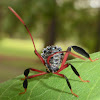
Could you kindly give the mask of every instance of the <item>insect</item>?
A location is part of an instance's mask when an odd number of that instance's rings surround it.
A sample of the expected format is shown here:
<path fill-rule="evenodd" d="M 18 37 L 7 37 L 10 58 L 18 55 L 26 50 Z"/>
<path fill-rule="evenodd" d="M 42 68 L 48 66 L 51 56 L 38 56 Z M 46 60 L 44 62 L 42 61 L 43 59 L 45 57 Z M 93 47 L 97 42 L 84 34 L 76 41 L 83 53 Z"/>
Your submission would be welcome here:
<path fill-rule="evenodd" d="M 24 71 L 25 78 L 24 78 L 20 80 L 24 80 L 23 85 L 23 86 L 25 90 L 25 91 L 19 94 L 24 94 L 27 90 L 28 82 L 27 80 L 35 77 L 51 73 L 55 74 L 61 77 L 65 78 L 66 81 L 71 92 L 74 96 L 78 97 L 79 96 L 75 94 L 72 90 L 70 83 L 68 79 L 65 75 L 59 73 L 63 70 L 69 66 L 70 66 L 73 71 L 79 78 L 82 82 L 90 82 L 87 80 L 83 80 L 80 75 L 76 69 L 72 64 L 68 63 L 66 63 L 66 61 L 68 57 L 68 55 L 71 55 L 75 57 L 79 58 L 83 60 L 87 60 L 84 58 L 85 56 L 87 58 L 92 62 L 98 60 L 98 58 L 97 58 L 94 60 L 91 59 L 89 54 L 83 49 L 80 47 L 76 46 L 72 46 L 68 47 L 66 51 L 62 51 L 61 47 L 53 46 L 46 46 L 48 47 L 44 48 L 42 54 L 41 52 L 41 56 L 36 49 L 36 47 L 32 36 L 29 30 L 24 22 L 20 16 L 10 7 L 7 8 L 9 8 L 11 12 L 13 12 L 16 17 L 23 23 L 29 34 L 33 43 L 34 49 L 35 49 L 34 51 L 35 53 L 41 61 L 45 67 L 46 68 L 46 72 L 38 70 L 33 68 L 29 68 Z M 28 75 L 30 71 L 34 71 L 39 72 L 39 74 L 28 76 Z M 84 56 L 82 57 L 71 52 L 71 48 L 72 49 L 76 52 Z M 59 65 L 61 64 L 61 66 Z M 59 67 L 60 66 L 60 69 Z"/>

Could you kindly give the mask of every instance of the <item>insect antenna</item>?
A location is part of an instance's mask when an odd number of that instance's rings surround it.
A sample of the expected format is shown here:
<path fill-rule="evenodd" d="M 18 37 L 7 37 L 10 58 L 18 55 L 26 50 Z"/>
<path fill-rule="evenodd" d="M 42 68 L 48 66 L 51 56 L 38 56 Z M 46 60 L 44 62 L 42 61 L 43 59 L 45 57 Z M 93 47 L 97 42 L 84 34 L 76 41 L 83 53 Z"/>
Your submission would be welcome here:
<path fill-rule="evenodd" d="M 14 11 L 11 7 L 7 7 L 12 11 L 12 14 L 13 12 L 15 16 L 23 23 L 29 34 L 33 43 L 34 49 L 36 50 L 35 44 L 32 36 L 29 30 L 26 25 L 22 19 L 15 11 L 15 9 Z"/>

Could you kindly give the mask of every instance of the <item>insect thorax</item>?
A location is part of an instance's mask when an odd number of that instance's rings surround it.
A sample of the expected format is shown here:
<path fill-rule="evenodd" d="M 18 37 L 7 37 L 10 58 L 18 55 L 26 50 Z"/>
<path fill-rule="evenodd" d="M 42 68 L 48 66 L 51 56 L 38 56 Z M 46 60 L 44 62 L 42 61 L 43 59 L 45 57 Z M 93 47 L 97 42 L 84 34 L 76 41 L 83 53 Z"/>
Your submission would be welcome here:
<path fill-rule="evenodd" d="M 60 69 L 58 68 L 62 61 L 63 55 L 63 53 L 57 53 L 56 52 L 62 51 L 62 48 L 61 47 L 53 46 L 47 46 L 47 47 L 43 49 L 43 53 L 41 53 L 41 55 L 45 62 L 45 64 L 48 68 L 50 71 L 51 72 L 55 72 Z M 54 54 L 53 56 L 50 58 L 49 62 L 50 64 L 47 63 L 47 59 L 50 55 Z M 55 54 L 54 53 L 56 53 L 57 54 Z"/>

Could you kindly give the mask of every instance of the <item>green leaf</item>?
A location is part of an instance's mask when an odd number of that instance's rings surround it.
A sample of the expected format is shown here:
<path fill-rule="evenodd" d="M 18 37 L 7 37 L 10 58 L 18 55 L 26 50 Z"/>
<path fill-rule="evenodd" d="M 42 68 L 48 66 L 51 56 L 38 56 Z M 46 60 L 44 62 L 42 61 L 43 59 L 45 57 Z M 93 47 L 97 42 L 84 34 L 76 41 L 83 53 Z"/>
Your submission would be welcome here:
<path fill-rule="evenodd" d="M 77 94 L 79 96 L 78 98 L 72 95 L 68 87 L 65 79 L 59 76 L 55 75 L 54 75 L 51 73 L 46 75 L 35 77 L 37 78 L 29 79 L 28 82 L 28 88 L 26 93 L 21 95 L 19 95 L 19 93 L 24 91 L 24 89 L 22 86 L 23 81 L 22 81 L 19 79 L 24 77 L 24 75 L 18 76 L 18 77 L 0 84 L 0 100 L 74 100 L 100 100 L 100 56 L 100 52 L 98 52 L 91 55 L 91 57 L 92 59 L 99 58 L 99 60 L 95 61 L 96 62 L 91 62 L 88 60 L 84 61 L 79 59 L 75 59 L 68 61 L 67 62 L 71 63 L 78 71 L 80 74 L 82 78 L 82 79 L 86 80 L 90 80 L 90 83 L 84 83 L 80 81 L 78 77 L 74 74 L 70 67 L 67 68 L 61 72 L 62 74 L 66 75 L 69 80 L 72 87 L 73 92 Z M 36 74 L 36 72 L 34 72 L 30 74 Z"/>

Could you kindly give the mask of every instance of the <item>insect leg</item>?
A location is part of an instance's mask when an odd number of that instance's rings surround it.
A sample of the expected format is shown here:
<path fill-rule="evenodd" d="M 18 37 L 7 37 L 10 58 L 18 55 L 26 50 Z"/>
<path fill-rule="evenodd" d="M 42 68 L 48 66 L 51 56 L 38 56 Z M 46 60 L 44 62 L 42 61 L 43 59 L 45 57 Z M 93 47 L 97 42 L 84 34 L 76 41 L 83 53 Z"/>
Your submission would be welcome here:
<path fill-rule="evenodd" d="M 25 91 L 18 94 L 22 94 L 26 93 L 28 84 L 28 82 L 26 78 L 23 83 L 23 88 L 24 86 Z"/>
<path fill-rule="evenodd" d="M 45 65 L 45 61 L 43 59 L 37 51 L 37 50 L 34 51 L 35 53 L 39 58 L 44 65 Z"/>
<path fill-rule="evenodd" d="M 82 55 L 87 58 L 92 62 L 98 60 L 98 58 L 97 58 L 94 60 L 91 59 L 89 54 L 82 48 L 77 46 L 70 46 L 72 47 L 68 47 L 68 49 L 67 49 L 71 55 L 79 58 L 85 60 L 84 58 L 77 55 L 69 51 L 71 51 L 71 48 L 76 52 Z"/>
<path fill-rule="evenodd" d="M 69 88 L 70 88 L 71 93 L 75 96 L 78 97 L 78 95 L 77 95 L 74 93 L 73 93 L 70 83 L 68 79 L 65 75 L 57 73 L 53 73 L 60 76 L 64 78 L 65 78 Z"/>
<path fill-rule="evenodd" d="M 63 59 L 62 63 L 60 68 L 63 67 L 68 57 L 69 54 L 70 53 L 66 51 L 66 52 Z"/>
<path fill-rule="evenodd" d="M 40 73 L 44 72 L 33 68 L 29 68 L 24 71 L 25 78 L 20 80 L 25 80 L 27 78 L 30 71 L 30 70 L 33 71 L 40 72 Z"/>
<path fill-rule="evenodd" d="M 65 54 L 62 62 L 61 65 L 60 69 L 57 71 L 59 72 L 66 68 L 67 67 L 68 67 L 65 63 L 68 57 L 69 53 L 69 51 L 60 51 L 62 52 L 57 52 L 51 55 L 47 58 L 47 63 L 50 65 L 49 61 L 52 56 L 58 53 L 62 53 L 65 52 Z"/>
<path fill-rule="evenodd" d="M 29 79 L 39 76 L 46 74 L 49 74 L 47 72 L 43 72 L 35 75 L 28 76 L 27 79 Z"/>
<path fill-rule="evenodd" d="M 45 72 L 43 72 L 35 75 L 27 76 L 23 83 L 23 86 L 25 90 L 24 92 L 18 94 L 24 94 L 27 90 L 28 83 L 27 79 L 29 79 L 39 76 L 46 74 L 49 74 Z"/>
<path fill-rule="evenodd" d="M 82 82 L 90 82 L 87 80 L 83 80 L 80 76 L 78 72 L 74 66 L 70 64 L 69 64 L 71 67 L 74 73 L 79 77 Z"/>
<path fill-rule="evenodd" d="M 71 65 L 71 67 L 74 73 L 79 77 L 82 82 L 90 82 L 87 80 L 83 80 L 80 76 L 78 72 L 74 66 L 70 64 L 65 64 L 64 66 L 59 69 L 56 73 L 58 73 L 65 69 L 66 68 L 70 65 Z"/>
<path fill-rule="evenodd" d="M 59 73 L 60 72 L 69 66 L 69 64 L 65 64 L 64 66 L 60 67 L 60 69 L 56 72 Z"/>

